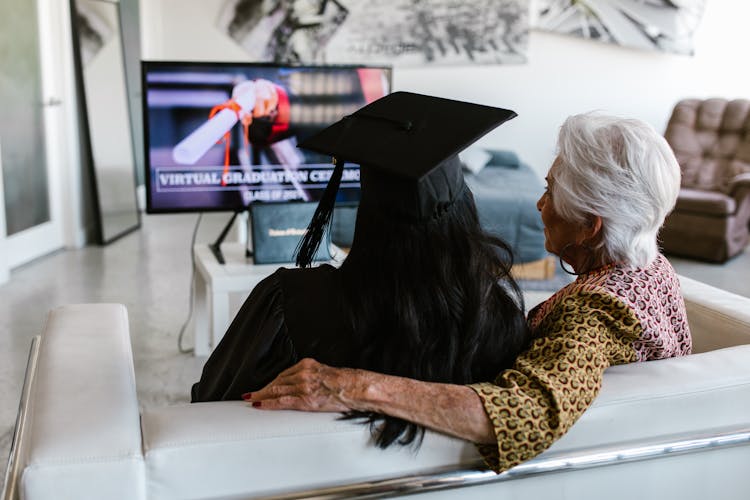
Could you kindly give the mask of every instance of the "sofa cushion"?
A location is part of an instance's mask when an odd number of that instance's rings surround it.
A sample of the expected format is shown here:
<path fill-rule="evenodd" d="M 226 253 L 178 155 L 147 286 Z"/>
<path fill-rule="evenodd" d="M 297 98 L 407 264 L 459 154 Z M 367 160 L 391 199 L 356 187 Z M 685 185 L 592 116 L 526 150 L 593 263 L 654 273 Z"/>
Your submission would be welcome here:
<path fill-rule="evenodd" d="M 700 190 L 696 189 L 682 188 L 680 190 L 676 205 L 675 210 L 691 212 L 698 214 L 725 216 L 733 214 L 736 209 L 736 201 L 732 198 L 720 192 Z"/>

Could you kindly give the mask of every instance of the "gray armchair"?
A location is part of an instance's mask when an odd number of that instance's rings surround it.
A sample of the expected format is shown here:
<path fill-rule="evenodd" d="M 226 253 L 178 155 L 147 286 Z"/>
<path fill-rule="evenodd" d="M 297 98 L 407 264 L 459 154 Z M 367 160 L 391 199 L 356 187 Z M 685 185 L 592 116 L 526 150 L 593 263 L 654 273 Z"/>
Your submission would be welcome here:
<path fill-rule="evenodd" d="M 663 249 L 666 253 L 720 263 L 736 255 L 744 249 L 749 239 L 748 224 L 750 220 L 750 99 L 729 100 L 715 98 L 706 100 L 688 99 L 677 102 L 665 132 L 666 139 L 674 151 L 682 171 L 682 180 L 680 194 L 674 211 L 668 216 L 660 235 Z"/>

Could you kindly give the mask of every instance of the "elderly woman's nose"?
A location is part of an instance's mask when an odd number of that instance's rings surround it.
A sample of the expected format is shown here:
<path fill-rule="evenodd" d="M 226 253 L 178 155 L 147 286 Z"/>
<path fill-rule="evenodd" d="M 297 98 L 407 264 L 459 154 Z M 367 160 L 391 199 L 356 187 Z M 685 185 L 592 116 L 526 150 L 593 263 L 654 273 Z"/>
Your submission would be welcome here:
<path fill-rule="evenodd" d="M 546 193 L 545 193 L 539 198 L 536 204 L 537 209 L 541 212 L 543 207 L 545 197 Z"/>

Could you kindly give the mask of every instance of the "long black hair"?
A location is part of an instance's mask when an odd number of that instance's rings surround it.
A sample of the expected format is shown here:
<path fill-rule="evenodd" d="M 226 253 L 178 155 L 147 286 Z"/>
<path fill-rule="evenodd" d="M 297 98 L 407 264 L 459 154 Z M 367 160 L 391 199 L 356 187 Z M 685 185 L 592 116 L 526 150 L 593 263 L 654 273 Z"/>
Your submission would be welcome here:
<path fill-rule="evenodd" d="M 425 381 L 462 384 L 493 380 L 500 371 L 511 366 L 519 353 L 528 346 L 530 335 L 524 316 L 522 295 L 510 272 L 513 259 L 510 247 L 504 241 L 481 230 L 472 192 L 463 186 L 463 193 L 429 219 L 416 222 L 389 215 L 380 208 L 374 210 L 360 205 L 351 252 L 341 267 L 349 320 L 359 353 L 358 367 Z M 377 444 L 384 449 L 395 442 L 404 445 L 415 442 L 418 447 L 424 435 L 424 428 L 397 418 L 369 412 L 348 412 L 344 418 L 360 418 L 369 423 Z"/>

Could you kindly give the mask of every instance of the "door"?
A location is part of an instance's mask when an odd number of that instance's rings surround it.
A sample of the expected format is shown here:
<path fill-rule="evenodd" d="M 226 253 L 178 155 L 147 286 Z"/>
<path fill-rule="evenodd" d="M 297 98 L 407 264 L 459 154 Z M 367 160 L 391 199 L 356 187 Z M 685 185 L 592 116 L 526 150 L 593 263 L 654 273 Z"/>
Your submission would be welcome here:
<path fill-rule="evenodd" d="M 65 162 L 68 155 L 64 141 L 62 96 L 64 51 L 69 45 L 62 40 L 64 30 L 59 21 L 64 18 L 60 1 L 48 0 L 21 1 L 0 0 L 0 146 L 2 177 L 0 184 L 0 215 L 4 218 L 0 225 L 1 279 L 7 270 L 63 247 L 61 194 Z"/>

